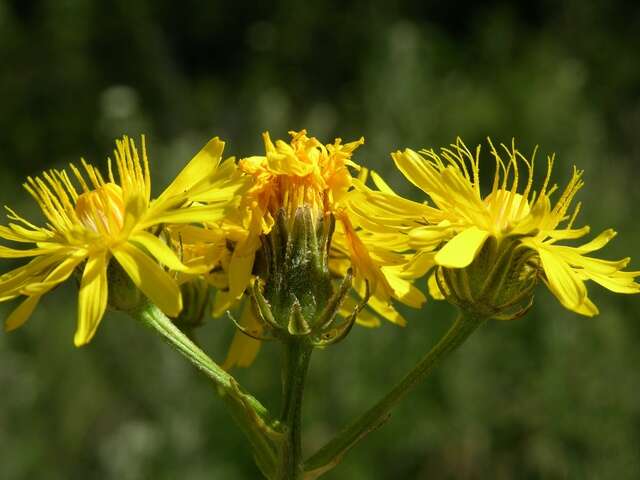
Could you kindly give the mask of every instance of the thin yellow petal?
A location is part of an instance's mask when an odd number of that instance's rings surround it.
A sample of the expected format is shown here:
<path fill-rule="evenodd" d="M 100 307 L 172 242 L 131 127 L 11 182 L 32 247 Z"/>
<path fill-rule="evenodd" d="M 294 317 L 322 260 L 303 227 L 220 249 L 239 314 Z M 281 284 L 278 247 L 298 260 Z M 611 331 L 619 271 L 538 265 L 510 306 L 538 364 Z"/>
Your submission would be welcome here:
<path fill-rule="evenodd" d="M 158 199 L 154 203 L 152 208 L 161 208 L 162 204 L 173 196 L 182 194 L 199 182 L 205 179 L 215 172 L 219 164 L 225 144 L 217 136 L 208 142 L 192 159 L 165 190 Z"/>
<path fill-rule="evenodd" d="M 0 226 L 0 237 L 9 240 L 18 242 L 29 243 L 45 242 L 52 239 L 52 234 L 44 229 L 40 229 L 36 230 L 28 229 L 14 223 L 12 223 L 7 226 Z"/>
<path fill-rule="evenodd" d="M 585 316 L 592 317 L 600 313 L 596 305 L 586 296 L 582 303 L 578 308 L 574 310 L 577 313 Z"/>
<path fill-rule="evenodd" d="M 634 278 L 640 275 L 640 272 L 617 272 L 611 275 L 606 275 L 593 272 L 583 272 L 584 276 L 594 281 L 605 288 L 616 293 L 629 294 L 633 294 L 640 293 L 640 285 L 634 281 Z"/>
<path fill-rule="evenodd" d="M 125 243 L 113 249 L 112 253 L 135 284 L 148 298 L 166 314 L 171 317 L 177 317 L 182 309 L 182 297 L 176 281 L 148 256 L 132 244 Z"/>
<path fill-rule="evenodd" d="M 366 308 L 360 311 L 356 319 L 356 324 L 369 328 L 376 328 L 380 326 L 381 322 L 379 317 Z M 345 318 L 349 317 L 357 306 L 359 301 L 350 296 L 348 296 L 341 305 L 338 312 L 339 315 Z"/>
<path fill-rule="evenodd" d="M 427 285 L 429 294 L 433 299 L 438 300 L 444 300 L 445 298 L 440 289 L 437 282 L 436 277 L 436 269 L 428 276 Z"/>
<path fill-rule="evenodd" d="M 409 278 L 413 279 L 422 277 L 431 269 L 435 266 L 435 252 L 426 252 L 422 251 L 415 254 L 403 267 L 401 278 Z"/>
<path fill-rule="evenodd" d="M 538 248 L 538 250 L 549 288 L 558 299 L 567 309 L 580 313 L 586 294 L 586 289 L 583 281 L 579 279 L 575 273 L 567 263 L 547 248 Z"/>
<path fill-rule="evenodd" d="M 230 260 L 229 267 L 229 293 L 232 298 L 239 298 L 243 293 L 251 278 L 256 251 L 259 245 L 259 236 L 252 234 L 242 242 L 236 246 Z"/>
<path fill-rule="evenodd" d="M 592 252 L 598 250 L 602 248 L 612 239 L 617 235 L 617 232 L 612 229 L 607 229 L 601 233 L 595 238 L 587 243 L 580 246 L 575 249 L 580 253 L 584 254 Z"/>
<path fill-rule="evenodd" d="M 393 291 L 393 297 L 399 300 L 403 303 L 414 308 L 420 308 L 426 301 L 425 295 L 410 282 L 395 275 L 387 273 L 387 270 L 383 266 L 382 271 Z"/>
<path fill-rule="evenodd" d="M 463 268 L 470 265 L 488 237 L 489 233 L 474 226 L 463 231 L 450 240 L 435 256 L 435 262 L 439 265 L 449 268 Z"/>
<path fill-rule="evenodd" d="M 428 162 L 419 154 L 409 148 L 402 152 L 398 151 L 391 154 L 392 157 L 397 167 L 408 180 L 417 187 L 430 194 L 429 186 L 433 183 L 433 175 L 426 166 Z"/>
<path fill-rule="evenodd" d="M 231 309 L 236 299 L 230 295 L 229 290 L 222 290 L 218 289 L 215 293 L 215 296 L 212 308 L 212 316 L 216 318 L 224 315 L 226 311 Z"/>
<path fill-rule="evenodd" d="M 369 299 L 368 306 L 373 310 L 379 315 L 385 319 L 399 326 L 405 326 L 407 322 L 403 315 L 398 312 L 389 302 L 381 298 L 377 295 L 375 295 Z"/>
<path fill-rule="evenodd" d="M 20 291 L 21 294 L 33 296 L 34 295 L 40 296 L 47 292 L 59 284 L 67 280 L 71 275 L 79 264 L 83 261 L 85 257 L 84 253 L 75 253 L 66 258 L 40 281 L 33 279 L 26 284 Z"/>
<path fill-rule="evenodd" d="M 138 229 L 145 229 L 162 223 L 173 224 L 183 224 L 196 223 L 215 222 L 224 219 L 227 206 L 223 204 L 213 204 L 215 205 L 197 206 L 193 206 L 166 211 L 161 212 L 157 214 L 147 214 L 144 218 L 138 225 Z"/>
<path fill-rule="evenodd" d="M 377 314 L 383 318 L 397 325 L 402 326 L 406 326 L 406 319 L 391 304 L 387 295 L 379 292 L 372 295 L 369 299 L 367 306 L 373 310 Z M 362 299 L 366 291 L 365 283 L 363 277 L 356 277 L 354 281 L 353 288 Z"/>
<path fill-rule="evenodd" d="M 9 316 L 5 322 L 4 329 L 8 332 L 16 329 L 23 325 L 26 322 L 33 312 L 41 297 L 39 296 L 30 296 L 20 303 L 20 304 Z"/>
<path fill-rule="evenodd" d="M 78 315 L 78 323 L 74 338 L 74 344 L 79 347 L 88 343 L 93 337 L 106 309 L 108 296 L 107 267 L 108 262 L 106 253 L 103 253 L 89 258 L 84 269 L 79 292 Z"/>
<path fill-rule="evenodd" d="M 59 253 L 52 255 L 45 255 L 37 257 L 25 265 L 7 273 L 0 277 L 0 298 L 7 299 L 20 295 L 40 296 L 67 279 L 76 267 L 84 258 L 84 252 L 76 251 L 61 257 Z"/>
<path fill-rule="evenodd" d="M 418 227 L 411 230 L 408 235 L 409 241 L 409 246 L 416 249 L 427 249 L 435 247 L 450 237 L 452 228 L 449 224 L 443 227 L 439 226 L 428 226 Z"/>
<path fill-rule="evenodd" d="M 65 247 L 58 245 L 50 247 L 27 249 L 20 250 L 2 246 L 0 246 L 0 258 L 21 258 L 52 254 Z"/>
<path fill-rule="evenodd" d="M 377 172 L 372 170 L 371 173 L 371 177 L 375 185 L 381 192 L 396 196 L 398 196 Z"/>
<path fill-rule="evenodd" d="M 585 226 L 578 229 L 570 229 L 554 230 L 547 232 L 548 236 L 554 240 L 552 241 L 575 239 L 580 238 L 586 235 L 590 232 L 590 226 Z"/>
<path fill-rule="evenodd" d="M 345 212 L 338 212 L 335 217 L 340 220 L 340 224 L 345 235 L 346 244 L 356 275 L 361 277 L 367 280 L 372 293 L 376 294 L 385 301 L 387 302 L 392 291 L 380 268 L 372 259 L 367 248 L 359 237 L 350 220 Z"/>
<path fill-rule="evenodd" d="M 182 263 L 174 251 L 165 243 L 157 237 L 146 231 L 139 231 L 130 238 L 130 241 L 137 243 L 147 250 L 162 264 L 174 271 L 194 273 L 204 273 L 208 268 L 193 269 L 188 267 Z"/>
<path fill-rule="evenodd" d="M 248 367 L 253 363 L 261 347 L 261 342 L 244 334 L 240 331 L 236 331 L 226 358 L 222 366 L 226 370 L 235 367 Z M 248 303 L 244 306 L 242 315 L 240 319 L 240 325 L 248 330 L 259 334 L 262 329 L 256 318 L 251 305 Z"/>

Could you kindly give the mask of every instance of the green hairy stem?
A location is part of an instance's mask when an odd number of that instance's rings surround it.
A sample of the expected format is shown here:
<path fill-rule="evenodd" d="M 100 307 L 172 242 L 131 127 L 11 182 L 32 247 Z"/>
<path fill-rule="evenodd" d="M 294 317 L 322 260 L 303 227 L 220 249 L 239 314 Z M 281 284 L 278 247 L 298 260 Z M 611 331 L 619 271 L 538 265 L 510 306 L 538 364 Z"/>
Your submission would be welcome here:
<path fill-rule="evenodd" d="M 483 323 L 484 319 L 473 318 L 460 314 L 454 323 L 445 335 L 399 383 L 380 401 L 361 416 L 342 430 L 339 434 L 305 462 L 305 480 L 312 480 L 332 469 L 341 461 L 345 454 L 361 440 L 384 423 L 390 417 L 390 412 L 404 397 L 427 377 L 438 363 L 459 346 Z"/>

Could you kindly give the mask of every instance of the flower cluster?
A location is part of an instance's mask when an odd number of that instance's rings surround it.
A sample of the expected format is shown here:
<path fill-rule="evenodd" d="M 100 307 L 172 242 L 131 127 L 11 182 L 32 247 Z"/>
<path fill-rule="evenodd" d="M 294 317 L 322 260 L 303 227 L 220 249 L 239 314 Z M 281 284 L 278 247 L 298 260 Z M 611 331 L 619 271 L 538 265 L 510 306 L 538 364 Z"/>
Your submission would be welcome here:
<path fill-rule="evenodd" d="M 428 197 L 421 204 L 398 195 L 379 175 L 357 164 L 352 157 L 364 140 L 325 144 L 303 131 L 291 133 L 291 141 L 272 141 L 268 133 L 263 134 L 265 154 L 222 161 L 223 142 L 214 137 L 186 166 L 159 196 L 152 198 L 149 165 L 143 137 L 140 152 L 129 137 L 116 141 L 115 162 L 109 160 L 106 175 L 89 163 L 43 173 L 40 177 L 28 178 L 24 186 L 38 204 L 46 219 L 44 227 L 35 225 L 7 207 L 9 224 L 0 228 L 0 238 L 15 244 L 0 247 L 0 258 L 30 258 L 29 262 L 0 276 L 0 301 L 22 299 L 4 323 L 7 330 L 18 328 L 29 318 L 42 296 L 76 273 L 79 278 L 78 317 L 75 345 L 90 342 L 108 306 L 126 310 L 151 302 L 177 321 L 208 312 L 208 288 L 215 288 L 214 316 L 238 308 L 242 310 L 226 366 L 249 365 L 255 357 L 261 340 L 289 335 L 306 336 L 314 346 L 324 346 L 344 337 L 354 322 L 376 327 L 382 317 L 402 326 L 406 323 L 393 302 L 419 309 L 427 298 L 414 281 L 426 275 L 431 296 L 446 299 L 473 315 L 484 318 L 512 319 L 523 315 L 532 304 L 534 286 L 541 280 L 567 309 L 589 317 L 599 312 L 585 290 L 588 279 L 618 293 L 639 293 L 638 272 L 624 270 L 630 259 L 611 261 L 590 257 L 616 235 L 611 229 L 576 247 L 559 243 L 584 237 L 590 227 L 574 227 L 580 204 L 570 213 L 571 202 L 582 185 L 582 172 L 575 169 L 567 186 L 559 192 L 550 179 L 554 158 L 548 158 L 544 180 L 539 188 L 534 188 L 534 158 L 528 159 L 513 146 L 489 144 L 496 170 L 486 195 L 480 185 L 480 146 L 472 153 L 461 140 L 439 152 L 404 150 L 392 154 L 396 167 Z M 127 304 L 115 289 L 124 278 L 140 296 Z"/>

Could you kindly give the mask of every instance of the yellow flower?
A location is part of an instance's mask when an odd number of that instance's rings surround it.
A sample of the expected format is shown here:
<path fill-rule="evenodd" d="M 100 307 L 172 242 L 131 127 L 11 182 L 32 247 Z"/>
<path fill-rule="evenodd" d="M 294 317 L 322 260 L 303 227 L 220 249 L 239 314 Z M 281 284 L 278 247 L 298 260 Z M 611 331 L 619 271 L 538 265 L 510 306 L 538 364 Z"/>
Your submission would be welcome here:
<path fill-rule="evenodd" d="M 254 180 L 253 186 L 244 197 L 244 203 L 249 213 L 245 218 L 244 225 L 248 232 L 247 238 L 236 247 L 230 265 L 230 292 L 236 297 L 242 294 L 249 282 L 255 254 L 260 245 L 260 235 L 269 233 L 279 210 L 283 209 L 290 226 L 295 218 L 296 209 L 303 205 L 311 208 L 313 219 L 321 219 L 326 214 L 333 214 L 343 230 L 350 258 L 358 273 L 374 285 L 385 282 L 358 238 L 349 220 L 341 201 L 352 184 L 352 177 L 348 167 L 359 168 L 351 159 L 352 152 L 364 143 L 364 139 L 344 144 L 337 138 L 333 144 L 323 145 L 314 137 L 307 137 L 306 130 L 290 133 L 292 139 L 290 144 L 278 139 L 274 145 L 268 133 L 263 133 L 266 155 L 249 157 L 239 161 L 239 170 Z"/>
<path fill-rule="evenodd" d="M 70 164 L 71 176 L 64 170 L 51 170 L 38 177 L 28 179 L 24 186 L 37 202 L 47 220 L 46 226 L 38 227 L 8 208 L 9 226 L 0 226 L 0 237 L 13 242 L 34 244 L 34 248 L 22 249 L 0 246 L 0 258 L 33 258 L 30 262 L 0 276 L 0 302 L 19 297 L 26 297 L 6 320 L 5 328 L 10 331 L 20 326 L 27 320 L 43 295 L 65 280 L 77 269 L 82 269 L 79 292 L 78 325 L 73 342 L 79 347 L 91 340 L 107 307 L 108 297 L 108 268 L 112 257 L 142 292 L 169 316 L 177 316 L 182 308 L 182 300 L 176 280 L 160 266 L 179 271 L 188 270 L 175 253 L 154 234 L 160 224 L 183 224 L 221 219 L 229 198 L 243 184 L 237 177 L 229 174 L 236 168 L 232 160 L 219 165 L 224 143 L 215 137 L 199 152 L 160 196 L 152 201 L 148 161 L 143 136 L 140 156 L 134 142 L 125 136 L 116 142 L 115 159 L 117 180 L 109 160 L 107 179 L 95 167 L 82 160 L 83 171 Z M 186 204 L 197 201 L 209 204 L 182 208 Z"/>
<path fill-rule="evenodd" d="M 495 163 L 495 172 L 488 196 L 481 193 L 480 170 L 480 146 L 472 153 L 459 138 L 456 143 L 438 153 L 432 150 L 418 152 L 408 149 L 391 154 L 395 164 L 408 180 L 429 196 L 430 204 L 413 202 L 397 195 L 378 177 L 374 177 L 377 191 L 360 184 L 348 202 L 361 223 L 379 243 L 397 251 L 416 251 L 416 262 L 423 273 L 436 266 L 436 275 L 429 279 L 430 290 L 437 297 L 453 294 L 459 296 L 446 285 L 446 274 L 468 268 L 487 248 L 502 253 L 509 246 L 509 255 L 522 261 L 517 268 L 509 271 L 510 279 L 525 284 L 533 278 L 541 278 L 566 309 L 588 316 L 597 314 L 598 310 L 588 297 L 584 281 L 591 280 L 616 293 L 639 293 L 640 287 L 634 280 L 640 272 L 622 271 L 629 264 L 629 258 L 616 261 L 601 260 L 587 255 L 606 245 L 616 235 L 612 229 L 605 230 L 593 240 L 578 246 L 560 245 L 561 241 L 578 239 L 589 233 L 590 227 L 575 228 L 574 223 L 580 208 L 579 203 L 570 215 L 569 208 L 576 193 L 583 186 L 582 172 L 574 168 L 570 180 L 553 205 L 551 198 L 558 188 L 549 184 L 554 158 L 548 156 L 546 174 L 543 185 L 535 191 L 533 186 L 534 158 L 528 160 L 513 146 L 501 145 L 502 153 L 488 140 Z M 485 280 L 493 266 L 487 265 Z M 441 288 L 436 287 L 439 279 Z"/>
<path fill-rule="evenodd" d="M 404 324 L 404 318 L 388 303 L 392 296 L 415 306 L 421 305 L 426 298 L 414 287 L 409 296 L 410 282 L 393 274 L 394 265 L 405 261 L 402 255 L 394 255 L 392 265 L 375 251 L 375 245 L 365 244 L 358 225 L 353 224 L 348 206 L 344 201 L 354 182 L 350 170 L 365 171 L 350 159 L 355 149 L 364 143 L 364 139 L 344 144 L 337 138 L 333 144 L 324 145 L 304 131 L 290 133 L 292 139 L 290 143 L 280 140 L 273 143 L 268 133 L 263 134 L 266 155 L 249 157 L 239 161 L 239 169 L 253 180 L 253 185 L 243 198 L 244 216 L 227 224 L 241 225 L 246 232 L 245 236 L 238 240 L 226 270 L 229 276 L 228 292 L 218 294 L 214 314 L 220 314 L 229 308 L 240 297 L 251 281 L 256 253 L 261 247 L 261 239 L 272 231 L 279 215 L 286 219 L 284 228 L 288 231 L 292 230 L 299 208 L 309 209 L 313 229 L 330 218 L 335 222 L 335 231 L 330 231 L 329 271 L 343 278 L 351 268 L 354 275 L 353 287 L 362 299 L 371 295 L 369 306 L 380 315 L 398 324 Z M 238 332 L 234 340 L 224 367 L 249 365 L 257 353 L 260 343 Z M 247 304 L 243 309 L 239 323 L 258 337 L 262 331 L 252 307 Z M 358 315 L 358 323 L 374 327 L 379 323 L 378 318 L 364 311 Z M 340 311 L 341 316 L 348 317 L 358 302 L 348 297 Z M 390 270 L 384 271 L 384 265 L 389 265 Z"/>

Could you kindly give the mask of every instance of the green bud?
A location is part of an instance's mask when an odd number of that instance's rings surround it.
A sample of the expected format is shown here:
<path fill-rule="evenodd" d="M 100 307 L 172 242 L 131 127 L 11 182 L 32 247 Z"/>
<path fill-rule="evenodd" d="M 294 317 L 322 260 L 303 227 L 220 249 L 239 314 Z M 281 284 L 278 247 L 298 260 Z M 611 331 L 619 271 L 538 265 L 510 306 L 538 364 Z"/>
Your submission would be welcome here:
<path fill-rule="evenodd" d="M 261 238 L 262 244 L 260 259 L 257 263 L 256 278 L 250 293 L 258 319 L 262 324 L 264 332 L 262 339 L 276 338 L 285 341 L 293 337 L 306 339 L 310 345 L 325 346 L 344 338 L 353 324 L 361 306 L 348 319 L 339 319 L 337 314 L 351 287 L 351 271 L 345 276 L 340 285 L 336 285 L 328 266 L 329 253 L 335 222 L 333 215 L 327 213 L 321 218 L 315 218 L 311 208 L 302 205 L 295 210 L 294 218 L 288 218 L 284 208 L 277 212 L 274 225 L 269 233 Z M 256 336 L 251 332 L 244 332 L 251 336 Z"/>

